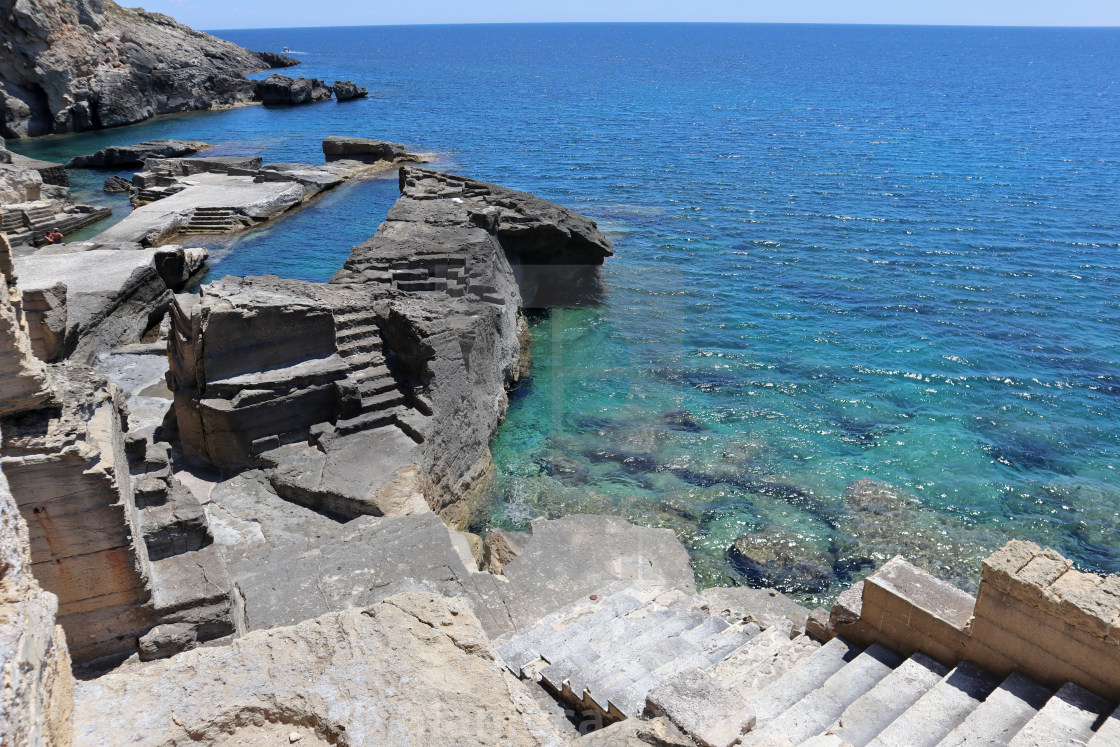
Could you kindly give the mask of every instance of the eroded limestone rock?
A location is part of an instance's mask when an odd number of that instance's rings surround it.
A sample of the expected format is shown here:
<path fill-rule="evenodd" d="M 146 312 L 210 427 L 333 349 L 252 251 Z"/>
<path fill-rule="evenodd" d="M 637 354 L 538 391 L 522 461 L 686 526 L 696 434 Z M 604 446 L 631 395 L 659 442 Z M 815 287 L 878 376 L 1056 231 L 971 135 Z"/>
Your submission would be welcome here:
<path fill-rule="evenodd" d="M 0 232 L 0 416 L 36 408 L 45 404 L 52 398 L 48 373 L 45 364 L 34 356 L 22 307 L 22 296 L 15 284 L 16 278 L 11 258 L 11 250 L 5 235 Z"/>
<path fill-rule="evenodd" d="M 369 607 L 334 613 L 291 627 L 253 633 L 225 647 L 200 649 L 128 673 L 112 674 L 78 685 L 75 695 L 75 731 L 80 742 L 167 745 L 231 744 L 247 735 L 257 736 L 271 724 L 308 739 L 355 747 L 371 745 L 499 744 L 517 746 L 558 744 L 560 739 L 520 682 L 504 670 L 474 615 L 464 602 L 428 594 L 405 593 Z"/>
<path fill-rule="evenodd" d="M 32 573 L 28 530 L 11 495 L 4 473 L 0 471 L 0 665 L 2 669 L 3 685 L 0 689 L 0 743 L 14 745 L 67 745 L 71 743 L 72 680 L 69 657 L 62 628 L 54 624 L 59 602 L 53 594 L 43 591 Z"/>

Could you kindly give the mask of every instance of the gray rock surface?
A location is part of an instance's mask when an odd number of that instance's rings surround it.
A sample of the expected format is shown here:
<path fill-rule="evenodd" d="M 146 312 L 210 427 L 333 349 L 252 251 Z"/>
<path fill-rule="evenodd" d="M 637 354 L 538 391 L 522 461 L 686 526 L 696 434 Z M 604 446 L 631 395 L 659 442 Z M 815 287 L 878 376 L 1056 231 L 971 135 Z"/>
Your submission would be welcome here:
<path fill-rule="evenodd" d="M 39 0 L 3 0 L 0 4 L 0 34 L 8 46 L 0 66 L 0 134 L 11 138 L 88 130 L 134 123 L 161 114 L 220 107 L 251 101 L 254 86 L 241 73 L 269 66 L 260 57 L 235 45 L 191 29 L 162 14 L 123 8 L 111 0 Z"/>
<path fill-rule="evenodd" d="M 574 742 L 575 747 L 695 747 L 695 742 L 683 733 L 666 718 L 661 717 L 646 721 L 638 719 L 629 719 L 589 733 Z"/>
<path fill-rule="evenodd" d="M 165 313 L 172 300 L 171 288 L 182 282 L 185 267 L 198 266 L 199 255 L 195 251 L 189 258 L 184 248 L 168 246 L 158 250 L 100 250 L 28 255 L 16 259 L 16 268 L 20 276 L 33 349 L 40 358 L 50 361 L 73 357 L 89 363 L 97 354 L 122 344 L 134 342 Z"/>
<path fill-rule="evenodd" d="M 287 55 L 274 52 L 265 51 L 261 52 L 254 52 L 262 61 L 267 69 L 286 68 L 295 66 L 301 64 L 301 61 Z"/>
<path fill-rule="evenodd" d="M 421 160 L 421 156 L 410 152 L 407 147 L 401 144 L 357 137 L 331 136 L 323 139 L 322 148 L 327 161 L 346 159 L 375 162 L 380 161 L 396 162 L 401 161 L 416 161 Z"/>
<path fill-rule="evenodd" d="M 430 594 L 400 594 L 368 608 L 333 613 L 293 627 L 253 633 L 225 647 L 200 649 L 137 669 L 78 684 L 75 695 L 75 736 L 80 743 L 175 745 L 269 743 L 373 745 L 501 744 L 513 747 L 559 744 L 560 739 L 522 686 L 500 666 L 476 618 L 463 602 Z"/>
<path fill-rule="evenodd" d="M 115 174 L 114 176 L 107 177 L 103 184 L 103 190 L 107 193 L 127 193 L 131 191 L 132 187 L 131 181 Z"/>
<path fill-rule="evenodd" d="M 368 94 L 368 89 L 357 85 L 350 81 L 335 81 L 332 87 L 333 92 L 337 101 L 346 101 L 358 98 L 365 98 Z"/>
<path fill-rule="evenodd" d="M 331 97 L 332 89 L 322 81 L 315 79 L 299 78 L 295 79 L 279 74 L 274 74 L 255 84 L 255 97 L 267 106 L 274 105 L 295 105 L 313 103 L 325 100 Z"/>
<path fill-rule="evenodd" d="M 130 167 L 142 166 L 147 158 L 174 158 L 193 155 L 208 147 L 207 143 L 167 139 L 158 139 L 130 145 L 120 146 L 110 146 L 89 155 L 76 156 L 66 164 L 67 168 L 120 169 Z"/>

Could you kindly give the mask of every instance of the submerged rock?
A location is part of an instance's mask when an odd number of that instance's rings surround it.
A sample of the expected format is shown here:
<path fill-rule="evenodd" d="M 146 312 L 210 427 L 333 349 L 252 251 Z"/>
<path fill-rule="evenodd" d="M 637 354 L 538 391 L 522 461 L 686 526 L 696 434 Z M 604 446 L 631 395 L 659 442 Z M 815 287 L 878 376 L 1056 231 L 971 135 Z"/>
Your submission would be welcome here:
<path fill-rule="evenodd" d="M 773 526 L 739 537 L 728 550 L 728 560 L 753 583 L 772 587 L 788 593 L 818 593 L 826 591 L 837 580 L 833 568 L 836 558 L 828 548 L 822 548 L 816 542 L 781 527 Z"/>
<path fill-rule="evenodd" d="M 360 87 L 350 81 L 336 81 L 332 87 L 335 97 L 339 102 L 361 98 L 368 96 L 368 88 Z"/>
<path fill-rule="evenodd" d="M 295 79 L 279 74 L 274 74 L 262 81 L 257 82 L 255 89 L 255 97 L 266 105 L 295 105 L 319 102 L 331 98 L 332 90 L 322 81 L 315 79 L 299 78 Z"/>
<path fill-rule="evenodd" d="M 210 147 L 208 143 L 168 139 L 158 139 L 130 145 L 118 146 L 110 146 L 89 155 L 76 156 L 67 163 L 68 168 L 112 169 L 142 166 L 147 158 L 176 158 L 195 154 L 204 149 Z"/>

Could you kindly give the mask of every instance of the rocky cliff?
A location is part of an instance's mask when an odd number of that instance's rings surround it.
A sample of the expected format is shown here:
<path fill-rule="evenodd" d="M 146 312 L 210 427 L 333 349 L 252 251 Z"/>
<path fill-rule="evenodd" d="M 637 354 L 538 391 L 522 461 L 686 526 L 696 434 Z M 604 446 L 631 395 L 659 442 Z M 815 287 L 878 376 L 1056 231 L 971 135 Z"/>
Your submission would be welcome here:
<path fill-rule="evenodd" d="M 254 88 L 242 73 L 271 67 L 271 62 L 236 45 L 193 30 L 162 14 L 120 7 L 111 0 L 0 0 L 0 134 L 9 138 L 88 130 L 135 123 L 159 114 L 208 109 L 251 101 Z"/>

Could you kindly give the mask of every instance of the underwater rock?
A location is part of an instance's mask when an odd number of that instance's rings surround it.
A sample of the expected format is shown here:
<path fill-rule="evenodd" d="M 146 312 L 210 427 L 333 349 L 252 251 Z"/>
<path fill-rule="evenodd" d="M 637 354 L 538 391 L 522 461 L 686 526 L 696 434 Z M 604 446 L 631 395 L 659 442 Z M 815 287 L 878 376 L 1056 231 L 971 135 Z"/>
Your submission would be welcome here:
<path fill-rule="evenodd" d="M 754 584 L 770 586 L 787 593 L 819 593 L 827 590 L 836 580 L 833 568 L 836 558 L 828 548 L 822 548 L 813 541 L 781 527 L 772 526 L 759 531 L 742 535 L 727 550 L 728 560 Z"/>
<path fill-rule="evenodd" d="M 694 415 L 686 410 L 681 409 L 667 412 L 662 415 L 662 422 L 672 430 L 692 433 L 696 433 L 704 431 L 704 426 L 696 419 Z"/>
<path fill-rule="evenodd" d="M 567 483 L 584 483 L 588 480 L 590 472 L 587 466 L 576 460 L 558 453 L 550 452 L 540 459 L 538 463 L 547 474 Z"/>

